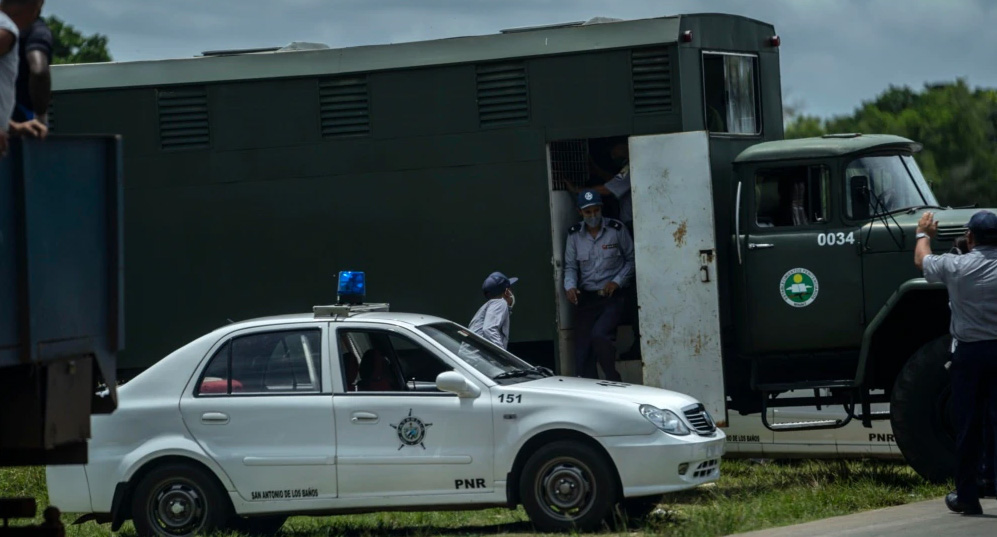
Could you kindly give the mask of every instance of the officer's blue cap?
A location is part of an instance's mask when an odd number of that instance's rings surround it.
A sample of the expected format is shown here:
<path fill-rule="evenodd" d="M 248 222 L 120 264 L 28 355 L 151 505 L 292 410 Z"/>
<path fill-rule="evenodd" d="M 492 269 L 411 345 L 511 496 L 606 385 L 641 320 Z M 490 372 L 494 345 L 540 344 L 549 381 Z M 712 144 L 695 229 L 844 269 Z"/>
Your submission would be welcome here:
<path fill-rule="evenodd" d="M 968 222 L 967 227 L 975 236 L 983 238 L 997 237 L 997 215 L 987 210 L 981 210 L 974 214 Z"/>
<path fill-rule="evenodd" d="M 583 209 L 590 206 L 603 204 L 601 196 L 597 191 L 591 190 L 586 190 L 578 193 L 577 204 L 579 209 Z"/>
<path fill-rule="evenodd" d="M 500 272 L 492 272 L 485 280 L 482 286 L 482 290 L 485 296 L 489 298 L 500 296 L 504 291 L 519 280 L 515 277 L 509 278 Z"/>

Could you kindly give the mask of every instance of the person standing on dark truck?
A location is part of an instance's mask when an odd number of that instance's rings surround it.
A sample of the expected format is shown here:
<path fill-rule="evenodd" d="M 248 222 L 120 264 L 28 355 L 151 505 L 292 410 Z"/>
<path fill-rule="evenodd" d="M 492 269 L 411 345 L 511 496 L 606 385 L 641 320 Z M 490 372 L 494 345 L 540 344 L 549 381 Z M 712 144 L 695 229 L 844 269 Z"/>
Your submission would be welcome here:
<path fill-rule="evenodd" d="M 17 122 L 26 122 L 35 120 L 44 125 L 48 126 L 48 112 L 51 96 L 51 81 L 50 66 L 53 55 L 53 35 L 44 19 L 39 16 L 26 31 L 22 32 L 19 41 L 19 67 L 17 80 L 16 105 L 13 118 Z"/>
<path fill-rule="evenodd" d="M 566 243 L 564 259 L 564 287 L 568 301 L 576 306 L 574 333 L 576 376 L 598 378 L 596 366 L 589 356 L 593 355 L 608 379 L 617 381 L 621 378 L 615 367 L 616 353 L 616 332 L 623 312 L 624 298 L 620 289 L 628 286 L 634 276 L 634 245 L 629 233 L 620 221 L 602 217 L 602 198 L 595 190 L 586 190 L 578 194 L 577 206 L 583 221 L 570 228 Z"/>
<path fill-rule="evenodd" d="M 985 417 L 989 412 L 990 423 L 997 423 L 997 215 L 986 210 L 975 213 L 968 223 L 966 236 L 969 252 L 962 255 L 947 254 L 931 255 L 930 239 L 937 234 L 938 225 L 932 212 L 925 212 L 918 223 L 914 261 L 929 282 L 944 283 L 948 291 L 951 310 L 950 331 L 956 345 L 951 364 L 953 414 L 956 431 L 956 490 L 946 496 L 945 503 L 950 510 L 968 515 L 981 514 L 980 492 L 977 481 L 983 442 Z"/>
<path fill-rule="evenodd" d="M 16 85 L 18 69 L 18 40 L 20 34 L 28 29 L 38 18 L 43 0 L 0 0 L 0 157 L 7 152 L 9 134 L 44 137 L 47 133 L 47 127 L 37 122 L 17 122 L 12 119 L 16 101 Z"/>

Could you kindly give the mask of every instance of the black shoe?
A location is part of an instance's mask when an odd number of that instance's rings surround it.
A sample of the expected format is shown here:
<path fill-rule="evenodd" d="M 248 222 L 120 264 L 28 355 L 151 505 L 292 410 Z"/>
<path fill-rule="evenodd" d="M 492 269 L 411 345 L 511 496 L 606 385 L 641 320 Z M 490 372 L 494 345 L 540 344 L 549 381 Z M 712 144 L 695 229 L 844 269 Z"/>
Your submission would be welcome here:
<path fill-rule="evenodd" d="M 982 515 L 982 507 L 978 501 L 972 504 L 960 502 L 958 497 L 957 492 L 953 491 L 946 495 L 945 500 L 946 505 L 952 512 L 961 513 L 965 515 Z"/>

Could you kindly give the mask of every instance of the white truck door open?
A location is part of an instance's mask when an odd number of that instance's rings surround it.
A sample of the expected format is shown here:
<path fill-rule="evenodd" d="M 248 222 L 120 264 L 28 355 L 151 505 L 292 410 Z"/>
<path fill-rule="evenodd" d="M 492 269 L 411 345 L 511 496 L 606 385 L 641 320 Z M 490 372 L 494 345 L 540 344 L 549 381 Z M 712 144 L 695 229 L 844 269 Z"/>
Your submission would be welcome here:
<path fill-rule="evenodd" d="M 635 232 L 636 274 L 644 384 L 673 390 L 691 395 L 704 404 L 718 424 L 726 424 L 719 318 L 711 169 L 709 155 L 709 137 L 705 131 L 659 135 L 637 136 L 629 138 L 630 164 Z"/>

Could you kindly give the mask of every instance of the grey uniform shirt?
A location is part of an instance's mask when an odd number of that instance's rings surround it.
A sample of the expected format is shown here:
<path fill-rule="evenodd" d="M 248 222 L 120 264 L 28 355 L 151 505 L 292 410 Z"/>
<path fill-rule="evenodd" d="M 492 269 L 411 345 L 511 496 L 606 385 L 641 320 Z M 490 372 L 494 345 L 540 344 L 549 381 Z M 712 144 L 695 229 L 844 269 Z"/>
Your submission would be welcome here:
<path fill-rule="evenodd" d="M 482 305 L 472 319 L 468 327 L 472 332 L 506 350 L 508 343 L 511 312 L 507 302 L 503 297 L 489 300 Z"/>
<path fill-rule="evenodd" d="M 16 24 L 5 14 L 0 11 L 0 29 L 10 32 L 14 35 L 13 45 L 10 51 L 0 57 L 0 130 L 6 132 L 15 107 L 16 99 L 16 82 L 18 71 L 18 39 L 19 33 Z"/>
<path fill-rule="evenodd" d="M 633 221 L 631 189 L 630 172 L 629 163 L 614 176 L 614 177 L 604 184 L 605 188 L 609 190 L 619 200 L 620 210 L 620 220 L 625 223 L 629 223 Z"/>
<path fill-rule="evenodd" d="M 989 340 L 997 340 L 997 246 L 976 246 L 971 252 L 961 255 L 947 254 L 926 256 L 922 263 L 923 272 L 927 281 L 934 283 L 943 283 L 947 286 L 952 314 L 950 332 L 954 339 L 960 342 L 971 342 Z"/>
<path fill-rule="evenodd" d="M 567 239 L 564 260 L 565 265 L 564 290 L 575 288 L 588 291 L 599 291 L 610 281 L 614 281 L 621 287 L 626 287 L 633 277 L 635 265 L 634 246 L 628 232 L 620 221 L 603 217 L 602 227 L 594 239 L 586 228 L 584 221 L 570 228 Z"/>

